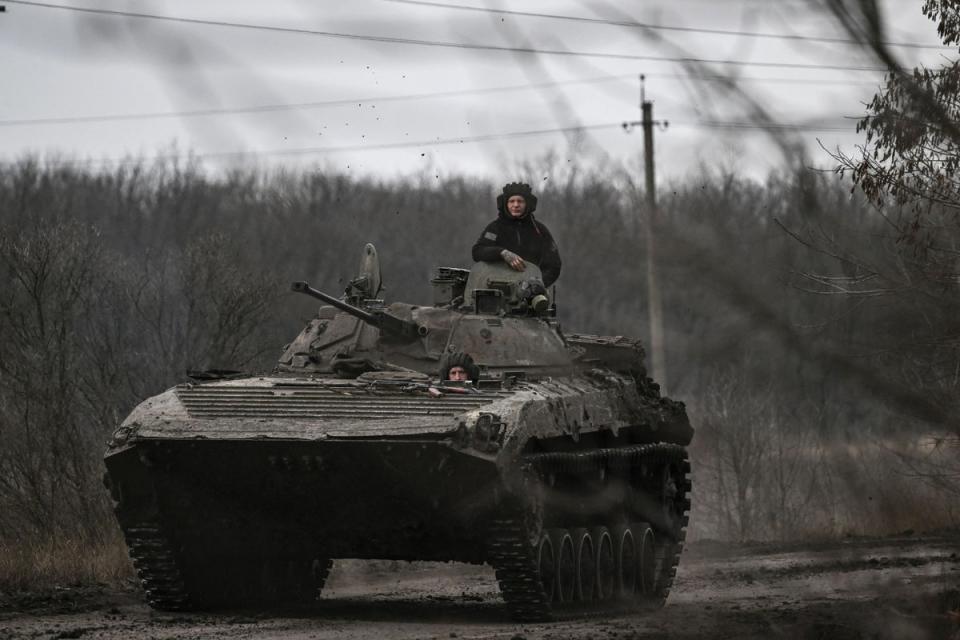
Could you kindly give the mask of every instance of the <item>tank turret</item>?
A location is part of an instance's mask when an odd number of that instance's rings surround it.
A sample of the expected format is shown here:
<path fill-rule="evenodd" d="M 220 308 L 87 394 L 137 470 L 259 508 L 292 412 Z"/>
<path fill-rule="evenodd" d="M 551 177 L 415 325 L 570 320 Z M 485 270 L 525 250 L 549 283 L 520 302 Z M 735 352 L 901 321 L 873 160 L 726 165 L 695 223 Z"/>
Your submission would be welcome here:
<path fill-rule="evenodd" d="M 550 300 L 539 267 L 529 262 L 523 272 L 515 271 L 504 263 L 485 263 L 481 262 L 474 265 L 465 284 L 463 305 L 485 314 L 524 314 L 541 315 L 549 312 Z"/>

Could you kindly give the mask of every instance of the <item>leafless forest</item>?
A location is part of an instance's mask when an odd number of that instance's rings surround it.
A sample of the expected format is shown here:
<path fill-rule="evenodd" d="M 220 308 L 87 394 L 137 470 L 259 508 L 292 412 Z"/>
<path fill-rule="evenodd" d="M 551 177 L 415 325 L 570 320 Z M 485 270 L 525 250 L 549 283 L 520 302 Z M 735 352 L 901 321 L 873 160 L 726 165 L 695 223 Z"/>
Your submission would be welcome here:
<path fill-rule="evenodd" d="M 288 281 L 303 278 L 336 293 L 353 274 L 364 241 L 376 242 L 383 259 L 388 298 L 427 302 L 431 269 L 436 265 L 468 266 L 470 246 L 491 213 L 495 186 L 464 179 L 379 183 L 326 173 L 298 175 L 240 173 L 213 179 L 186 167 L 133 165 L 107 174 L 28 160 L 5 170 L 0 179 L 4 287 L 0 310 L 0 470 L 0 526 L 6 582 L 27 581 L 31 565 L 49 568 L 49 579 L 127 570 L 101 477 L 101 452 L 111 430 L 138 401 L 183 379 L 188 369 L 225 368 L 264 372 L 314 310 L 312 304 L 286 292 Z M 669 394 L 688 402 L 698 432 L 693 451 L 696 491 L 693 536 L 726 539 L 790 539 L 930 529 L 955 524 L 955 438 L 937 422 L 949 411 L 957 380 L 955 278 L 944 278 L 936 255 L 898 236 L 899 211 L 876 210 L 832 174 L 778 175 L 761 184 L 705 169 L 700 178 L 676 185 L 662 200 L 663 216 L 656 233 L 666 320 Z M 568 331 L 646 335 L 643 199 L 626 171 L 586 174 L 561 171 L 548 160 L 510 173 L 538 185 L 542 216 L 559 241 L 565 265 L 558 292 L 561 320 Z M 956 229 L 944 219 L 945 240 L 956 243 Z"/>
<path fill-rule="evenodd" d="M 760 182 L 709 165 L 660 191 L 660 218 L 649 226 L 636 167 L 581 168 L 561 154 L 504 170 L 503 181 L 527 180 L 540 196 L 539 216 L 557 239 L 565 263 L 557 293 L 565 331 L 647 336 L 646 237 L 653 233 L 665 319 L 668 394 L 687 402 L 697 433 L 692 449 L 695 492 L 690 536 L 731 540 L 789 540 L 927 530 L 958 525 L 960 431 L 955 420 L 960 379 L 960 293 L 956 113 L 957 66 L 913 76 L 895 71 L 861 126 L 871 135 L 862 157 L 836 157 L 839 173 L 811 172 L 802 160 Z M 293 173 L 250 170 L 214 176 L 187 162 L 134 162 L 103 170 L 65 160 L 27 158 L 0 168 L 0 524 L 0 588 L 115 577 L 130 572 L 101 480 L 103 443 L 135 403 L 182 380 L 187 370 L 213 368 L 266 371 L 316 307 L 287 292 L 289 282 L 299 278 L 337 294 L 353 274 L 364 242 L 376 243 L 382 258 L 388 299 L 428 302 L 431 270 L 437 265 L 469 267 L 469 249 L 493 211 L 498 184 L 429 175 L 384 182 L 323 170 Z M 867 19 L 838 2 L 824 6 L 879 59 L 892 64 Z M 947 44 L 956 44 L 957 23 L 927 2 Z"/>

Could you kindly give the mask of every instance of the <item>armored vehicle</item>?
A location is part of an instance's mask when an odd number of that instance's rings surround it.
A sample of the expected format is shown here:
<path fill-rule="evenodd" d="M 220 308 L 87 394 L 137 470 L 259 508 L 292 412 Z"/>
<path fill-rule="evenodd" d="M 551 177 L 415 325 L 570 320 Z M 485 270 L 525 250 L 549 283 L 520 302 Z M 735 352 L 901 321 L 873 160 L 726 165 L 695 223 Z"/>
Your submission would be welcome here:
<path fill-rule="evenodd" d="M 358 276 L 339 299 L 297 282 L 292 288 L 326 303 L 283 353 L 273 373 L 260 376 L 212 375 L 179 385 L 140 404 L 115 432 L 106 453 L 107 481 L 129 549 L 150 605 L 165 610 L 247 606 L 265 607 L 317 600 L 334 558 L 452 561 L 492 564 L 509 612 L 518 620 L 540 620 L 663 604 L 671 588 L 684 538 L 691 489 L 685 448 L 693 434 L 683 404 L 663 397 L 645 371 L 641 343 L 627 338 L 562 333 L 552 301 L 534 264 L 519 272 L 502 265 L 477 263 L 471 271 L 441 267 L 433 281 L 433 304 L 385 303 L 380 297 L 380 270 L 375 248 L 366 246 Z M 480 369 L 473 383 L 436 380 L 439 366 L 451 353 L 469 353 Z"/>

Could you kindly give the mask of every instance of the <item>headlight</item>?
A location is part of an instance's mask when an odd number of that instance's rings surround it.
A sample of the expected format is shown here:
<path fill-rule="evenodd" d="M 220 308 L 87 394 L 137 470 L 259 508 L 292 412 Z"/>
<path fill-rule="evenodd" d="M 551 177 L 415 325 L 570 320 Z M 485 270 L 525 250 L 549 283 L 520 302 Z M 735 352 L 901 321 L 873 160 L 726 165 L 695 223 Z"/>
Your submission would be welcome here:
<path fill-rule="evenodd" d="M 506 426 L 497 415 L 490 413 L 481 413 L 478 418 L 474 426 L 473 433 L 473 447 L 478 450 L 489 453 L 496 452 L 502 445 Z"/>
<path fill-rule="evenodd" d="M 137 426 L 120 425 L 114 432 L 111 439 L 108 443 L 108 447 L 117 447 L 126 443 L 134 433 Z"/>

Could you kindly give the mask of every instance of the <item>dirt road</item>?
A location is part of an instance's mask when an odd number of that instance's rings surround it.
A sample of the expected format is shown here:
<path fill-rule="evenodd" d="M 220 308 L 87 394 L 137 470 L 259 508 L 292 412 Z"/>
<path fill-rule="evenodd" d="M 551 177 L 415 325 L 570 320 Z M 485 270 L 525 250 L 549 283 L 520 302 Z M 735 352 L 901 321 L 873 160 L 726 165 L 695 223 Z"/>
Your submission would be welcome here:
<path fill-rule="evenodd" d="M 175 614 L 153 612 L 143 604 L 136 589 L 65 588 L 50 594 L 0 595 L 0 638 L 280 638 L 285 639 L 500 638 L 511 639 L 620 638 L 679 639 L 696 638 L 927 639 L 960 639 L 957 611 L 960 606 L 960 539 L 948 537 L 904 537 L 789 547 L 727 545 L 704 543 L 688 545 L 674 591 L 664 609 L 651 613 L 550 624 L 516 624 L 507 619 L 491 570 L 485 567 L 423 563 L 408 564 L 337 562 L 320 602 L 311 609 L 263 613 Z"/>

